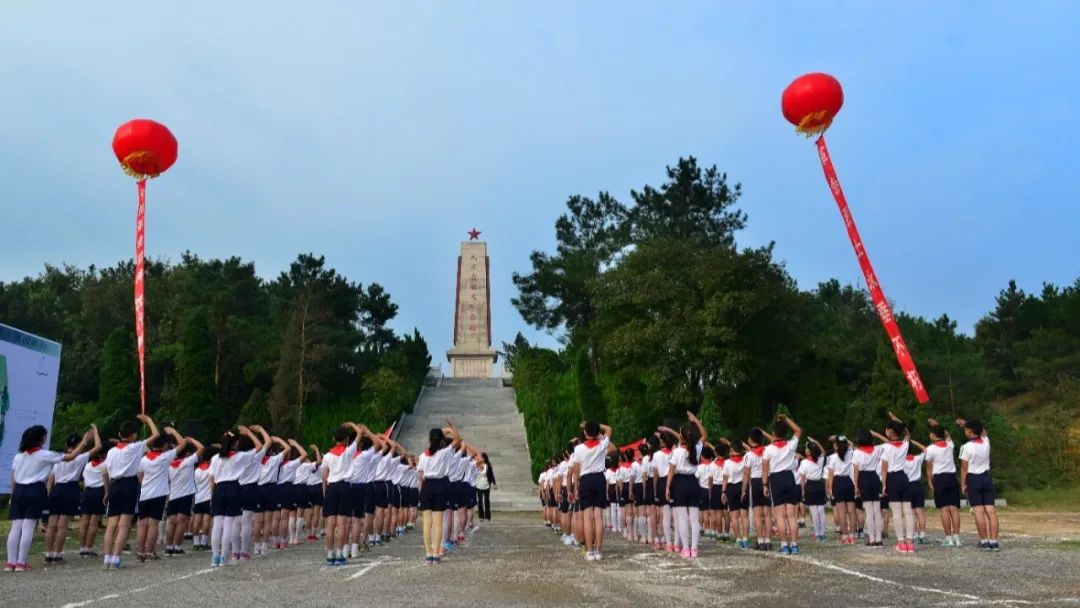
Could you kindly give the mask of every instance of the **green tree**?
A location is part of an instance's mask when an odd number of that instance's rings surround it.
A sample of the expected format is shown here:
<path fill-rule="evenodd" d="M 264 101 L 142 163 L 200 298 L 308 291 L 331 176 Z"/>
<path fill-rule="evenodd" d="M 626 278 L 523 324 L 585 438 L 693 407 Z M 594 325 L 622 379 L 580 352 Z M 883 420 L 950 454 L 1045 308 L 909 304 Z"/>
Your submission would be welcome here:
<path fill-rule="evenodd" d="M 594 420 L 603 422 L 607 421 L 607 409 L 601 389 L 598 385 L 593 371 L 592 362 L 587 348 L 580 348 L 575 361 L 575 372 L 577 396 L 584 418 L 588 420 Z"/>
<path fill-rule="evenodd" d="M 98 406 L 99 415 L 104 417 L 101 430 L 116 431 L 120 421 L 132 418 L 139 413 L 139 393 L 134 339 L 126 329 L 118 328 L 111 332 L 103 347 Z"/>
<path fill-rule="evenodd" d="M 174 416 L 180 422 L 198 421 L 215 431 L 226 426 L 221 410 L 215 398 L 214 375 L 215 369 L 215 349 L 209 326 L 209 317 L 205 308 L 199 306 L 189 311 L 183 321 L 180 339 L 180 350 L 177 363 L 178 386 L 176 393 L 176 403 L 173 409 Z"/>

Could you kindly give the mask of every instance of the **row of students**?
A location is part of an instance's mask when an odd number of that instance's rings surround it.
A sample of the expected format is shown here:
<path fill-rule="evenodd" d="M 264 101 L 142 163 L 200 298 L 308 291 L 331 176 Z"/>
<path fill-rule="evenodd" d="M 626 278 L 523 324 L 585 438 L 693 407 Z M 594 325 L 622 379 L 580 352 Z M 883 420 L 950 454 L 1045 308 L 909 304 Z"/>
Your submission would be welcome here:
<path fill-rule="evenodd" d="M 312 541 L 324 510 L 330 532 L 327 536 L 328 563 L 338 564 L 413 527 L 419 498 L 419 479 L 415 459 L 394 441 L 374 434 L 362 425 L 347 423 L 334 434 L 335 444 L 324 457 L 314 444 L 310 453 L 295 441 L 272 437 L 257 424 L 226 433 L 218 444 L 208 447 L 168 426 L 161 433 L 151 418 L 143 416 L 123 424 L 115 444 L 103 457 L 101 439 L 94 426 L 84 436 L 69 438 L 66 452 L 44 450 L 46 431 L 41 425 L 26 429 L 13 467 L 12 529 L 8 539 L 7 571 L 25 571 L 35 523 L 47 510 L 46 564 L 63 562 L 63 545 L 71 518 L 80 514 L 80 556 L 92 556 L 98 525 L 103 516 L 107 522 L 103 548 L 105 570 L 117 568 L 132 527 L 136 523 L 136 550 L 139 560 L 158 559 L 155 548 L 163 518 L 166 555 L 183 554 L 182 541 L 186 532 L 192 532 L 195 548 L 212 550 L 212 566 L 242 561 L 266 552 L 271 545 L 277 550 L 301 541 L 306 528 Z M 453 542 L 464 535 L 466 510 L 475 505 L 475 475 L 463 470 L 453 478 L 457 492 L 453 505 L 462 511 L 462 524 L 455 527 Z M 149 438 L 137 440 L 142 424 L 148 426 Z"/>
<path fill-rule="evenodd" d="M 756 532 L 755 550 L 772 550 L 772 534 L 780 534 L 780 553 L 799 554 L 800 509 L 809 510 L 814 538 L 823 543 L 827 536 L 826 503 L 832 503 L 841 545 L 853 545 L 865 527 L 867 546 L 882 546 L 888 519 L 892 520 L 898 553 L 912 553 L 926 538 L 925 496 L 922 477 L 924 471 L 945 531 L 944 547 L 959 546 L 959 509 L 961 493 L 967 495 L 975 517 L 982 549 L 1000 550 L 993 486 L 989 473 L 989 440 L 980 422 L 957 420 L 968 440 L 960 450 L 961 469 L 958 481 L 952 439 L 936 420 L 930 419 L 930 446 L 912 440 L 906 426 L 892 414 L 883 434 L 861 430 L 853 446 L 844 435 L 830 437 L 834 451 L 826 458 L 824 445 L 809 437 L 801 454 L 797 451 L 802 431 L 791 418 L 779 416 L 771 434 L 759 428 L 749 430 L 745 442 L 733 443 L 722 437 L 715 447 L 707 443 L 699 421 L 688 413 L 690 421 L 679 433 L 661 426 L 654 436 L 607 461 L 605 502 L 607 529 L 621 530 L 625 538 L 689 557 L 696 557 L 702 524 L 708 536 L 733 537 L 739 548 L 749 548 L 750 527 Z M 551 461 L 538 480 L 546 525 L 562 533 L 562 541 L 567 545 L 589 544 L 577 523 L 582 504 L 566 491 L 577 439 L 557 458 Z M 909 444 L 920 450 L 911 454 Z"/>
<path fill-rule="evenodd" d="M 429 434 L 429 445 L 416 460 L 416 469 L 419 488 L 418 493 L 424 551 L 424 562 L 428 565 L 440 564 L 448 552 L 453 551 L 466 541 L 466 533 L 473 528 L 474 510 L 477 504 L 477 481 L 486 471 L 484 456 L 482 452 L 465 441 L 460 431 L 451 420 L 446 419 L 447 427 L 430 429 Z"/>

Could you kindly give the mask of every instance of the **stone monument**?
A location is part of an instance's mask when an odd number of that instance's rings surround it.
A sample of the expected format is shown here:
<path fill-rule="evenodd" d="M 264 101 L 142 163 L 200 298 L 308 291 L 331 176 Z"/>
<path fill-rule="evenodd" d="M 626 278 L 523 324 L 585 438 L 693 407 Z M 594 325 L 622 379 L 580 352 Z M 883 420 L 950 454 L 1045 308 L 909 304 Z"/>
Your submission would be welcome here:
<path fill-rule="evenodd" d="M 493 378 L 493 365 L 497 360 L 497 354 L 491 345 L 489 270 L 486 242 L 478 240 L 480 232 L 474 228 L 468 232 L 470 239 L 461 243 L 460 255 L 458 259 L 453 347 L 447 353 L 453 378 Z"/>

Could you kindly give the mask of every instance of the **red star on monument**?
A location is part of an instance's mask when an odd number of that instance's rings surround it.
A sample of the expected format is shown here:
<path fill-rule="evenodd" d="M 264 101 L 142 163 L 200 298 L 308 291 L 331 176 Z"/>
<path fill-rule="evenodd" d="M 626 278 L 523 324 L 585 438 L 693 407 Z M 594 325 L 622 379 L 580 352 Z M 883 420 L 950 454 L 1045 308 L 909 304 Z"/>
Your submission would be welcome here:
<path fill-rule="evenodd" d="M 471 231 L 466 231 L 470 238 L 470 240 L 478 240 L 478 238 L 482 231 L 478 231 L 474 226 Z"/>

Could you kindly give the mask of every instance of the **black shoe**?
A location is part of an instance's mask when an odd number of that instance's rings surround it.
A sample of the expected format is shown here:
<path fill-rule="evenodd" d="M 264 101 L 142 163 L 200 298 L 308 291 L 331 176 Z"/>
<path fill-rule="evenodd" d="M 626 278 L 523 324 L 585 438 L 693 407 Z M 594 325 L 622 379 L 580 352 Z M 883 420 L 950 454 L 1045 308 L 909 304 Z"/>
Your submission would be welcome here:
<path fill-rule="evenodd" d="M 45 562 L 46 564 L 50 564 L 53 563 L 54 558 L 50 556 L 46 556 L 45 558 Z"/>

